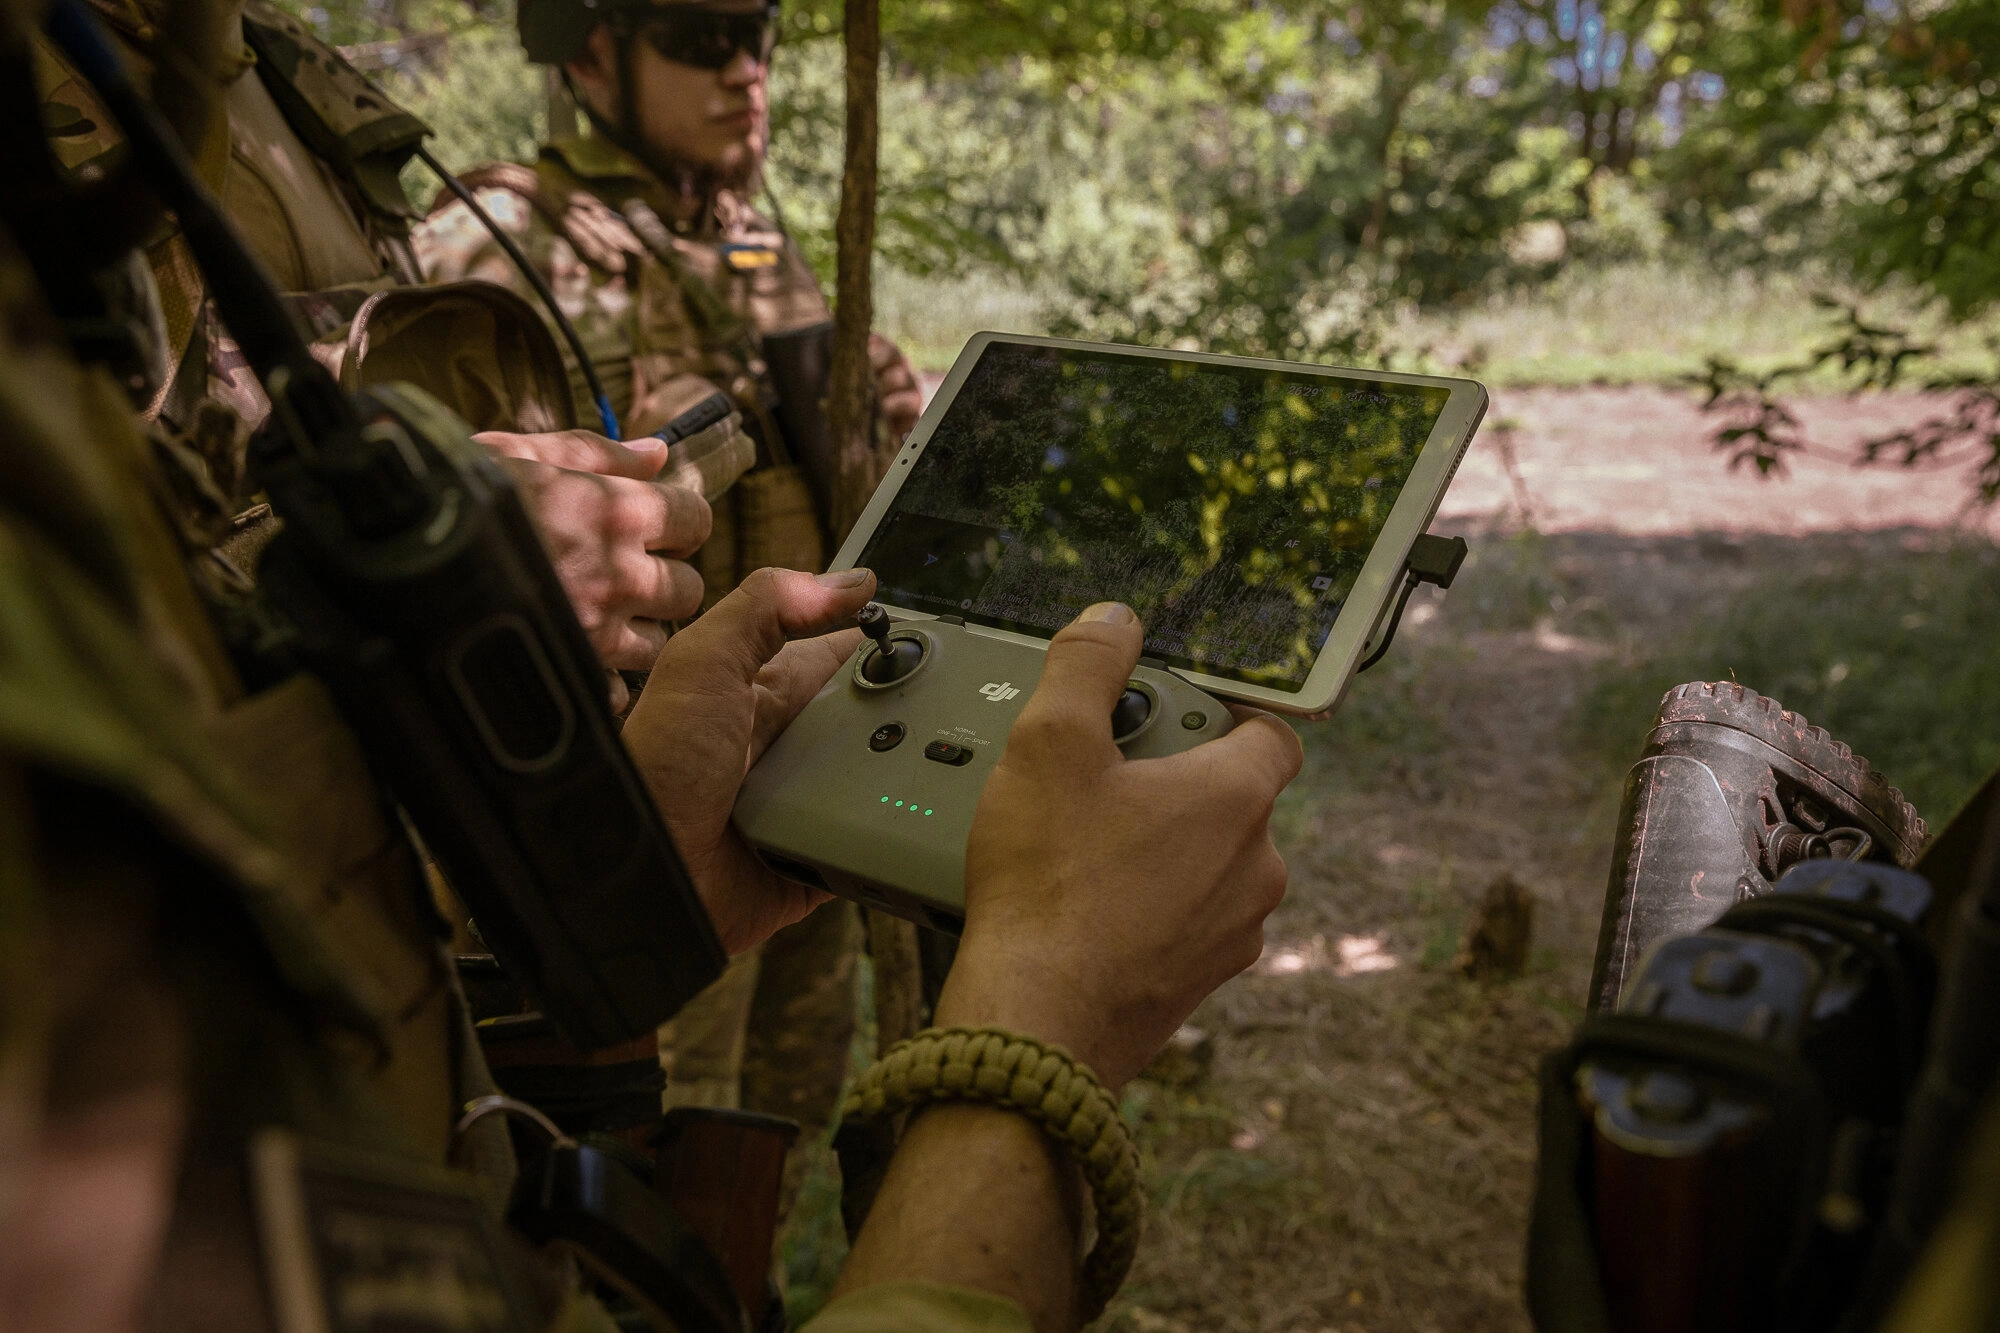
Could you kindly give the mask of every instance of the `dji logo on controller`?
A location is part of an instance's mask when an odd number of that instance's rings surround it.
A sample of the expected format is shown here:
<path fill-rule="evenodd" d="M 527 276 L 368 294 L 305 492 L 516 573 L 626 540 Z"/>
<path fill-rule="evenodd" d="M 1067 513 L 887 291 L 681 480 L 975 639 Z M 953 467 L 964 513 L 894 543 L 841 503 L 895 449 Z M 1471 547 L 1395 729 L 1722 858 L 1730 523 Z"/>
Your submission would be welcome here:
<path fill-rule="evenodd" d="M 992 702 L 998 703 L 1006 701 L 1019 695 L 1021 690 L 1011 687 L 1011 682 L 1000 682 L 998 683 L 989 683 L 981 687 L 978 692 Z"/>

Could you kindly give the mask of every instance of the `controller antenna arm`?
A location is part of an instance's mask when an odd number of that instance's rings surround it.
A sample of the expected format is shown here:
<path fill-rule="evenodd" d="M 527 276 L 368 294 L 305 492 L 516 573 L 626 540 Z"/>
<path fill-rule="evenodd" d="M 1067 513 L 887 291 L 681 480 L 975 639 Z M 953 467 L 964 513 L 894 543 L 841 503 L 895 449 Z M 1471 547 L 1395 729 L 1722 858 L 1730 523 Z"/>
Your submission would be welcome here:
<path fill-rule="evenodd" d="M 1423 533 L 1415 540 L 1406 565 L 1406 580 L 1381 642 L 1357 669 L 1357 674 L 1368 669 L 1381 660 L 1391 645 L 1410 596 L 1420 584 L 1429 583 L 1445 590 L 1450 587 L 1468 553 L 1468 544 L 1463 537 L 1445 538 Z"/>

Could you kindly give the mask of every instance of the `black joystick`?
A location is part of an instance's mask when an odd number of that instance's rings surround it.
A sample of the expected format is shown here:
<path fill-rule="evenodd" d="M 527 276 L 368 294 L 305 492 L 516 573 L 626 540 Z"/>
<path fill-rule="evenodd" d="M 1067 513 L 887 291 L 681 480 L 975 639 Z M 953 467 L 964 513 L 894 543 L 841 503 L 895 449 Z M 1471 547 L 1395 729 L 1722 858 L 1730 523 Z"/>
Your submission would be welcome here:
<path fill-rule="evenodd" d="M 1136 688 L 1128 687 L 1114 706 L 1111 715 L 1114 741 L 1122 741 L 1138 730 L 1150 715 L 1151 701 L 1148 695 Z"/>
<path fill-rule="evenodd" d="M 924 651 L 921 642 L 910 638 L 892 640 L 890 634 L 893 623 L 887 611 L 880 604 L 870 603 L 859 612 L 857 619 L 859 626 L 872 641 L 875 648 L 864 661 L 861 670 L 862 677 L 873 684 L 889 684 L 909 676 L 922 662 Z"/>

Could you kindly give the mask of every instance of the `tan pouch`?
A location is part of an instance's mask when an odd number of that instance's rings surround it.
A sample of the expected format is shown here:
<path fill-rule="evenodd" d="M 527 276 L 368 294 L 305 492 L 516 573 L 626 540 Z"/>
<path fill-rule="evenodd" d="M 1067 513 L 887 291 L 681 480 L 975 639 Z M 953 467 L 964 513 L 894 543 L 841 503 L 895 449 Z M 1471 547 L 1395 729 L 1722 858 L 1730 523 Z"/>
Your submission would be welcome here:
<path fill-rule="evenodd" d="M 811 491 L 802 470 L 794 465 L 779 465 L 752 471 L 739 478 L 733 489 L 736 499 L 737 583 L 755 569 L 770 566 L 815 571 L 822 569 L 825 557 L 820 522 Z"/>
<path fill-rule="evenodd" d="M 399 287 L 373 295 L 355 313 L 340 368 L 340 384 L 350 391 L 389 381 L 408 382 L 430 393 L 465 419 L 475 429 L 534 433 L 571 429 L 580 425 L 563 360 L 545 324 L 524 299 L 498 284 L 471 280 L 429 287 Z"/>

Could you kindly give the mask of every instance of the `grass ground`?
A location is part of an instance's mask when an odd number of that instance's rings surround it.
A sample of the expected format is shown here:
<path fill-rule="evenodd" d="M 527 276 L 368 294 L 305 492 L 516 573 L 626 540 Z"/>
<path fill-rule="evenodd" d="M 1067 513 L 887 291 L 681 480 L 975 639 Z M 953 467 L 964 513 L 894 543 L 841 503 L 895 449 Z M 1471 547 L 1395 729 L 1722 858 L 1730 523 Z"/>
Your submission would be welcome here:
<path fill-rule="evenodd" d="M 1395 648 L 1330 722 L 1302 725 L 1308 766 L 1280 803 L 1276 829 L 1294 876 L 1261 965 L 1218 992 L 1193 1019 L 1215 1042 L 1212 1069 L 1193 1086 L 1137 1081 L 1127 1100 L 1143 1148 L 1152 1208 L 1140 1264 L 1104 1326 L 1132 1333 L 1526 1329 L 1517 1293 L 1533 1149 L 1534 1066 L 1580 1016 L 1621 781 L 1664 689 L 1687 679 L 1736 677 L 1826 725 L 1882 767 L 1936 824 L 2000 757 L 2000 623 L 1987 613 L 2000 572 L 2000 552 L 1985 542 L 1908 529 L 1857 537 L 1753 538 L 1495 535 L 1482 539 L 1448 598 L 1417 601 Z M 1459 980 L 1449 967 L 1472 902 L 1503 872 L 1536 895 L 1535 949 L 1525 977 L 1486 987 Z M 795 1306 L 814 1306 L 840 1257 L 831 1173 L 820 1174 L 788 1240 Z"/>
<path fill-rule="evenodd" d="M 1823 340 L 1835 322 L 1812 298 L 1831 285 L 1804 273 L 1719 272 L 1687 263 L 1658 263 L 1572 267 L 1541 287 L 1503 292 L 1459 306 L 1397 312 L 1383 330 L 1402 367 L 1416 357 L 1424 369 L 1469 373 L 1497 386 L 1662 383 L 1698 371 L 1711 355 L 1761 370 L 1788 360 Z M 1041 333 L 1053 294 L 1009 278 L 984 273 L 953 280 L 918 279 L 886 267 L 878 273 L 875 295 L 879 325 L 899 340 L 921 369 L 946 370 L 970 334 L 984 329 Z M 1942 335 L 1938 321 L 1912 300 L 1891 292 L 1870 301 L 1870 316 L 1904 321 L 1927 336 L 1941 336 L 1958 361 L 1976 358 L 1980 340 L 2000 327 L 1995 322 Z"/>

